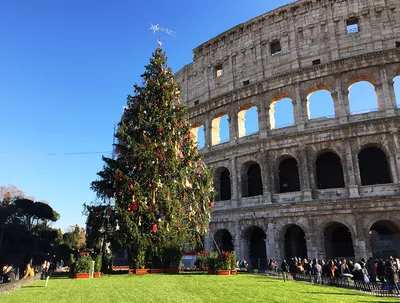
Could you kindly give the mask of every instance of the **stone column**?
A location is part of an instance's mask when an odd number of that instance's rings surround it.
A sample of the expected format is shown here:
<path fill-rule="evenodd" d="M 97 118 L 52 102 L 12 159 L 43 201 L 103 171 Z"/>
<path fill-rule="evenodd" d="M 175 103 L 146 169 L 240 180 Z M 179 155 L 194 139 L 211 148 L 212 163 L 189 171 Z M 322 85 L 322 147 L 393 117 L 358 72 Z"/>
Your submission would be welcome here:
<path fill-rule="evenodd" d="M 231 144 L 235 144 L 235 143 L 238 137 L 239 139 L 238 126 L 238 117 L 235 105 L 233 104 L 231 105 L 230 105 L 228 121 L 229 121 L 229 140 Z M 244 121 L 244 116 L 243 119 Z"/>
<path fill-rule="evenodd" d="M 299 147 L 300 151 L 300 163 L 298 163 L 299 170 L 299 174 L 301 189 L 303 193 L 303 199 L 304 201 L 308 201 L 312 200 L 312 191 L 310 185 L 310 177 L 309 179 L 310 173 L 308 167 L 308 159 L 305 145 Z"/>
<path fill-rule="evenodd" d="M 260 100 L 261 99 L 258 104 L 259 104 L 259 108 L 257 108 L 259 123 L 259 130 L 260 138 L 266 138 L 268 137 L 268 133 L 271 129 L 270 124 L 269 110 L 270 110 L 269 106 L 267 106 L 267 102 L 263 99 L 265 99 L 263 94 L 259 95 Z"/>
<path fill-rule="evenodd" d="M 386 111 L 387 115 L 391 116 L 395 115 L 396 101 L 396 100 L 394 92 L 393 81 L 392 79 L 388 79 L 385 66 L 380 67 L 380 74 L 381 82 L 377 91 L 378 103 L 379 109 L 386 109 Z M 391 85 L 392 89 L 390 87 Z"/>
<path fill-rule="evenodd" d="M 355 165 L 353 163 L 353 158 L 350 141 L 351 140 L 347 139 L 344 141 L 345 147 L 345 151 L 346 161 L 347 167 L 344 167 L 343 171 L 347 171 L 349 184 L 348 182 L 347 186 L 350 198 L 360 197 L 358 184 L 361 184 L 361 180 L 357 181 L 356 176 L 360 179 L 359 173 L 355 173 L 355 168 L 354 170 Z M 357 164 L 357 172 L 358 170 L 358 162 Z"/>
<path fill-rule="evenodd" d="M 365 229 L 364 230 L 364 225 L 365 223 L 363 219 L 358 217 L 356 214 L 353 218 L 355 224 L 355 228 L 354 229 L 356 234 L 352 236 L 354 250 L 355 256 L 356 261 L 362 259 L 360 258 L 364 258 L 369 259 L 367 258 L 371 255 L 367 255 L 367 252 L 366 245 L 369 239 L 366 238 L 367 233 Z"/>
<path fill-rule="evenodd" d="M 212 145 L 212 119 L 209 115 L 206 117 L 205 126 L 204 124 L 205 140 L 205 148 L 210 148 Z"/>
<path fill-rule="evenodd" d="M 236 159 L 237 158 L 233 157 L 230 160 L 230 164 L 231 170 L 230 170 L 231 190 L 232 194 L 231 199 L 231 206 L 233 207 L 237 207 L 239 203 L 238 202 L 240 199 L 241 195 L 241 191 L 239 187 L 238 186 L 238 181 L 240 181 L 240 174 L 237 173 L 236 163 Z"/>
<path fill-rule="evenodd" d="M 277 256 L 276 254 L 277 246 L 275 240 L 275 233 L 274 224 L 272 223 L 268 223 L 268 225 L 266 233 L 266 249 L 267 259 L 274 259 L 278 261 L 278 265 L 279 264 L 281 263 L 280 256 Z"/>
<path fill-rule="evenodd" d="M 295 87 L 295 100 L 292 101 L 293 105 L 294 115 L 294 122 L 296 126 L 297 124 L 297 130 L 302 132 L 305 128 L 305 123 L 308 122 L 308 113 L 306 112 L 307 106 L 307 101 L 301 94 L 300 84 L 296 84 Z"/>
<path fill-rule="evenodd" d="M 394 145 L 394 153 L 396 161 L 396 168 L 397 168 L 394 172 L 393 170 L 393 174 L 397 173 L 397 180 L 400 180 L 400 145 L 398 133 L 397 131 L 392 133 Z"/>
<path fill-rule="evenodd" d="M 234 242 L 234 249 L 236 253 L 237 257 L 238 261 L 239 260 L 242 258 L 241 245 L 240 227 L 240 226 L 238 221 L 235 221 L 234 224 L 235 233 Z"/>
<path fill-rule="evenodd" d="M 265 200 L 264 203 L 272 203 L 272 199 L 271 192 L 272 192 L 271 185 L 271 176 L 270 172 L 268 152 L 263 150 L 261 150 L 261 156 L 259 159 L 260 166 L 261 170 L 261 174 L 263 191 L 263 195 Z"/>
<path fill-rule="evenodd" d="M 341 75 L 339 74 L 335 77 L 336 79 L 336 86 L 337 102 L 335 102 L 335 113 L 339 113 L 339 115 L 338 115 L 340 123 L 347 123 L 348 121 L 348 117 L 350 114 L 350 110 L 348 94 L 348 88 L 342 88 L 342 82 Z"/>
<path fill-rule="evenodd" d="M 213 243 L 212 236 L 211 232 L 209 232 L 205 235 L 204 242 L 204 247 L 205 251 L 209 252 L 212 251 L 213 247 Z"/>
<path fill-rule="evenodd" d="M 338 91 L 337 93 L 336 91 L 331 93 L 332 99 L 334 103 L 334 106 L 335 118 L 339 118 L 341 115 L 341 109 L 339 104 Z"/>

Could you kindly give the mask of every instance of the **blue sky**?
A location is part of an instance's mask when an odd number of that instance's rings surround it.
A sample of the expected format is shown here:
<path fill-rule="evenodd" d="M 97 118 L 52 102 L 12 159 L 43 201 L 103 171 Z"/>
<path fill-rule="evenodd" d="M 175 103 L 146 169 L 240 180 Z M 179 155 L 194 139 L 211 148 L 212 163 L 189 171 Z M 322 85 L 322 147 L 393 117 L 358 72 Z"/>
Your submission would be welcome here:
<path fill-rule="evenodd" d="M 61 214 L 61 219 L 53 225 L 64 230 L 70 225 L 76 224 L 83 226 L 86 218 L 81 215 L 83 203 L 94 199 L 95 195 L 89 188 L 90 182 L 96 179 L 96 172 L 102 168 L 101 154 L 110 155 L 112 147 L 114 121 L 119 121 L 127 95 L 133 93 L 133 83 L 140 82 L 140 76 L 157 44 L 158 35 L 154 35 L 150 29 L 150 22 L 177 31 L 177 38 L 162 34 L 163 48 L 167 53 L 169 64 L 175 72 L 192 61 L 192 49 L 235 25 L 292 1 L 286 0 L 252 1 L 248 4 L 241 1 L 215 1 L 205 0 L 200 3 L 193 1 L 129 1 L 79 0 L 59 1 L 49 0 L 29 1 L 31 0 L 0 1 L 0 140 L 0 185 L 15 185 L 38 200 L 47 200 L 53 208 Z M 283 114 L 283 125 L 287 115 Z"/>

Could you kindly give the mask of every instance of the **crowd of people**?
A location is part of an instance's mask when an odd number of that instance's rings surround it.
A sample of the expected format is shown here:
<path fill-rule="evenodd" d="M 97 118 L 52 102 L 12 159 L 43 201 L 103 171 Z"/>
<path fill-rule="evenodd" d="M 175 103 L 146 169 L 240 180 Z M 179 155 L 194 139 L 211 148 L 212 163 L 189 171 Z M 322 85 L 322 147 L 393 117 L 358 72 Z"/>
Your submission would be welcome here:
<path fill-rule="evenodd" d="M 372 283 L 381 282 L 383 286 L 388 286 L 390 291 L 395 289 L 399 291 L 398 285 L 400 272 L 400 259 L 391 257 L 385 260 L 379 258 L 375 259 L 371 257 L 366 261 L 363 257 L 360 261 L 354 263 L 343 258 L 339 260 L 335 259 L 331 260 L 310 260 L 293 257 L 289 263 L 285 260 L 281 263 L 281 270 L 284 272 L 289 272 L 293 274 L 299 273 L 312 275 L 317 284 L 321 279 L 321 277 L 329 277 L 333 278 L 338 277 L 352 279 L 356 281 L 362 281 L 366 283 Z"/>
<path fill-rule="evenodd" d="M 41 265 L 40 269 L 35 269 L 31 260 L 30 262 L 26 263 L 21 262 L 20 267 L 15 267 L 11 264 L 5 264 L 1 267 L 0 280 L 0 284 L 5 283 L 9 283 L 13 282 L 17 280 L 26 279 L 26 278 L 35 276 L 40 270 L 41 278 L 44 278 L 50 275 L 55 268 L 55 266 L 52 262 L 46 261 Z"/>

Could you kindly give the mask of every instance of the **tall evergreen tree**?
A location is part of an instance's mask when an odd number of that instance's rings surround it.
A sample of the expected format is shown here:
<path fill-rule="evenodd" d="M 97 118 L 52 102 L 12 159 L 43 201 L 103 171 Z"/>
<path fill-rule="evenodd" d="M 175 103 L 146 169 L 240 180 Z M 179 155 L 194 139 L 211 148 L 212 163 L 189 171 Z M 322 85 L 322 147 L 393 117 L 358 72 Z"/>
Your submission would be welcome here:
<path fill-rule="evenodd" d="M 115 136 L 118 142 L 115 146 L 116 159 L 103 157 L 105 164 L 102 171 L 98 172 L 99 180 L 92 182 L 92 188 L 100 199 L 115 199 L 115 211 L 118 218 L 120 228 L 115 234 L 119 244 L 128 249 L 134 266 L 143 268 L 146 257 L 160 256 L 164 266 L 177 266 L 178 261 L 173 262 L 175 257 L 180 259 L 184 245 L 194 246 L 199 243 L 208 229 L 214 195 L 211 170 L 204 165 L 198 152 L 197 145 L 191 136 L 187 107 L 180 102 L 180 92 L 178 84 L 174 82 L 174 75 L 167 65 L 165 54 L 159 46 L 153 54 L 142 76 L 143 81 L 142 85 L 134 85 L 134 96 L 128 96 L 125 110 Z"/>

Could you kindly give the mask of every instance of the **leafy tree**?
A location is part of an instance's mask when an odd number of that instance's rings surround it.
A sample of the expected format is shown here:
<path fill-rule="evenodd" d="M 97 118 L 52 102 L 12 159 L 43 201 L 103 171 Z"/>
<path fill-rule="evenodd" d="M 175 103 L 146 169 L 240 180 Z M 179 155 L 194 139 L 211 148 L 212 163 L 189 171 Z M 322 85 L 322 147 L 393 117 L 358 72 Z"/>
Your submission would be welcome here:
<path fill-rule="evenodd" d="M 119 221 L 120 230 L 116 232 L 115 236 L 119 243 L 128 249 L 134 265 L 139 267 L 154 255 L 160 256 L 164 261 L 171 260 L 169 266 L 177 262 L 171 258 L 171 250 L 181 255 L 184 244 L 193 247 L 201 241 L 203 235 L 207 232 L 213 200 L 212 172 L 204 164 L 197 150 L 197 146 L 191 135 L 186 106 L 180 103 L 180 91 L 171 70 L 166 63 L 166 57 L 160 48 L 156 48 L 142 77 L 143 81 L 142 86 L 134 85 L 135 95 L 127 97 L 127 105 L 116 134 L 117 143 L 115 149 L 117 155 L 116 159 L 103 157 L 105 164 L 102 171 L 98 172 L 99 180 L 92 182 L 91 186 L 101 200 L 115 199 L 115 215 Z"/>

